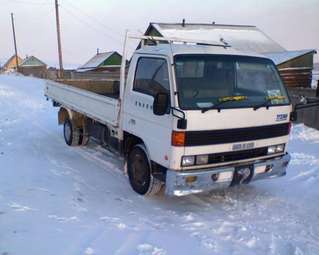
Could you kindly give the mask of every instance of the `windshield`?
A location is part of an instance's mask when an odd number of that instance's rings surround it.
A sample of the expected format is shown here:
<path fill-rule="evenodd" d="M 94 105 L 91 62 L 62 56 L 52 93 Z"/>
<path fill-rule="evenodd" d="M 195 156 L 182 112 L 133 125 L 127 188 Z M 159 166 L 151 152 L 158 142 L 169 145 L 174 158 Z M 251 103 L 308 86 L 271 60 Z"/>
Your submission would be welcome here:
<path fill-rule="evenodd" d="M 175 58 L 175 69 L 180 108 L 186 110 L 212 108 L 217 105 L 221 108 L 254 107 L 264 104 L 267 106 L 289 104 L 288 96 L 277 71 L 272 61 L 262 58 L 238 56 L 210 55 L 177 55 Z"/>

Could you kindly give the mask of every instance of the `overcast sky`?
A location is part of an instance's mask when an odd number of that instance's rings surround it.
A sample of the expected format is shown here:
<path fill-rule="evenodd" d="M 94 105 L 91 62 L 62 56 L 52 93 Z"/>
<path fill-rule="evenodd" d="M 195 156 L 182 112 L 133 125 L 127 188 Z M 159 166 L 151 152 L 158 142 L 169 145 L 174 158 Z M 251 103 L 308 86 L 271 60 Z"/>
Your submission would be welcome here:
<path fill-rule="evenodd" d="M 83 63 L 96 53 L 97 47 L 102 51 L 118 50 L 122 52 L 122 43 L 125 29 L 145 31 L 150 21 L 165 22 L 180 22 L 184 17 L 189 22 L 213 22 L 227 24 L 240 24 L 255 25 L 288 50 L 311 49 L 319 49 L 319 0 L 200 0 L 87 0 L 59 0 L 60 4 L 63 51 L 65 66 L 77 66 Z M 18 52 L 21 57 L 28 55 L 34 55 L 50 65 L 56 65 L 58 61 L 57 52 L 54 0 L 0 0 L 0 60 L 2 64 L 7 58 L 13 54 L 12 35 L 10 19 L 10 13 L 13 12 L 15 16 L 16 29 L 18 45 Z M 318 54 L 315 62 L 319 62 Z M 134 42 L 129 47 L 134 48 Z"/>

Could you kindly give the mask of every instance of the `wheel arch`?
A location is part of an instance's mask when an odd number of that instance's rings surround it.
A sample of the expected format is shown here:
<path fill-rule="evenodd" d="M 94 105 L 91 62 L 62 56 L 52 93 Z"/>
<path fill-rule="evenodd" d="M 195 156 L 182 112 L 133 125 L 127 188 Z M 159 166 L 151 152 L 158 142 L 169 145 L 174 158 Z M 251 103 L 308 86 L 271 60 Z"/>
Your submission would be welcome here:
<path fill-rule="evenodd" d="M 149 161 L 151 162 L 151 160 L 149 150 L 146 143 L 139 137 L 127 132 L 124 132 L 124 155 L 126 158 L 128 154 L 132 149 L 136 145 L 141 144 L 140 148 L 145 152 L 147 156 Z"/>
<path fill-rule="evenodd" d="M 62 107 L 59 109 L 58 116 L 58 123 L 59 125 L 63 125 L 67 118 L 68 119 L 72 119 L 72 111 L 69 109 Z"/>
<path fill-rule="evenodd" d="M 59 125 L 63 125 L 66 120 L 69 119 L 72 121 L 72 125 L 73 123 L 76 127 L 86 129 L 86 119 L 85 115 L 82 114 L 72 110 L 65 107 L 61 107 L 58 113 L 58 123 Z"/>

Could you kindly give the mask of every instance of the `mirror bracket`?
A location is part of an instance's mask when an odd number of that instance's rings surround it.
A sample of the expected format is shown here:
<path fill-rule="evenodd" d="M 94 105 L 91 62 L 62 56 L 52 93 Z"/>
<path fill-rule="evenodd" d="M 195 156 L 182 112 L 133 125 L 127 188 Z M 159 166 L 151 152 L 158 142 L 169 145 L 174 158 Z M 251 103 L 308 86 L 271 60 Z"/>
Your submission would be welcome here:
<path fill-rule="evenodd" d="M 187 129 L 187 122 L 185 112 L 184 112 L 181 110 L 174 107 L 171 107 L 171 111 L 173 116 L 177 118 L 178 118 L 177 124 L 177 128 L 180 129 L 185 129 L 183 130 Z"/>

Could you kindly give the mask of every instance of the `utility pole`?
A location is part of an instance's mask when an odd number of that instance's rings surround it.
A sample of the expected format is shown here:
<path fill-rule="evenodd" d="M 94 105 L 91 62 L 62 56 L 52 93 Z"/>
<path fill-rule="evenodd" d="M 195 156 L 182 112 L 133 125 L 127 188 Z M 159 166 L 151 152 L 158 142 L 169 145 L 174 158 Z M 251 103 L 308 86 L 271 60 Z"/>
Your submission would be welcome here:
<path fill-rule="evenodd" d="M 16 36 L 15 31 L 14 18 L 13 13 L 11 13 L 11 17 L 12 29 L 13 33 L 14 45 L 15 52 L 16 68 L 17 73 L 19 70 L 18 55 L 17 51 Z"/>
<path fill-rule="evenodd" d="M 64 74 L 63 65 L 62 52 L 61 39 L 60 28 L 59 11 L 59 7 L 58 0 L 55 0 L 55 4 L 56 18 L 57 36 L 58 44 L 59 64 L 60 69 L 59 72 L 59 78 L 63 78 Z"/>

